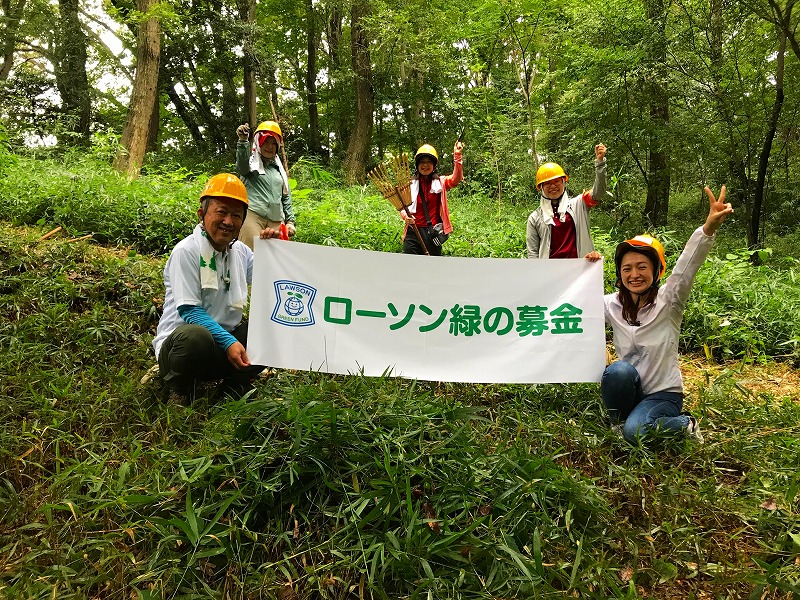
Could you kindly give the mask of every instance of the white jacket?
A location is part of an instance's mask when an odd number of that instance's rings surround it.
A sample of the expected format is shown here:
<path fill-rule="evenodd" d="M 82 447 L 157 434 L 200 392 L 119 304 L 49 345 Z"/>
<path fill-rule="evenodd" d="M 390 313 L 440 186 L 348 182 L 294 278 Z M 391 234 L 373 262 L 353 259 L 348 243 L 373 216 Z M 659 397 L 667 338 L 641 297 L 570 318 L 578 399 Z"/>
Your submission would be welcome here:
<path fill-rule="evenodd" d="M 595 162 L 595 181 L 591 193 L 587 192 L 569 199 L 566 189 L 559 203 L 559 209 L 570 214 L 575 225 L 578 258 L 582 258 L 594 249 L 589 226 L 589 210 L 600 202 L 606 192 L 606 158 Z M 527 223 L 526 241 L 528 258 L 539 258 L 550 259 L 551 231 L 552 217 L 545 215 L 541 206 L 529 215 Z"/>
<path fill-rule="evenodd" d="M 713 245 L 715 236 L 706 236 L 701 226 L 690 237 L 672 272 L 659 289 L 654 303 L 638 311 L 639 326 L 631 326 L 622 318 L 622 306 L 616 292 L 604 296 L 605 320 L 613 329 L 613 343 L 618 357 L 636 368 L 640 376 L 644 396 L 661 391 L 682 393 L 683 388 L 678 356 L 678 345 L 681 325 L 686 305 L 695 276 Z"/>

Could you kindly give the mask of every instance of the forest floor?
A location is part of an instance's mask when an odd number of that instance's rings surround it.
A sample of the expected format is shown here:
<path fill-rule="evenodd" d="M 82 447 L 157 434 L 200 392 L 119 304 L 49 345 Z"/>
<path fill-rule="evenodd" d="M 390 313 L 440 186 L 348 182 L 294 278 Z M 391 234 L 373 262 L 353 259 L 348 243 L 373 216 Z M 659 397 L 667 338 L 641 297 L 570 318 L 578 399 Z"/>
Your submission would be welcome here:
<path fill-rule="evenodd" d="M 723 375 L 730 375 L 739 387 L 754 397 L 770 395 L 777 401 L 787 399 L 800 404 L 800 371 L 788 363 L 768 361 L 764 362 L 744 363 L 740 361 L 734 361 L 727 363 L 712 363 L 700 355 L 681 356 L 681 369 L 687 396 L 692 396 L 701 387 Z"/>
<path fill-rule="evenodd" d="M 507 540 L 546 540 L 546 591 L 569 589 L 573 597 L 681 598 L 789 600 L 795 592 L 800 571 L 797 482 L 800 363 L 761 358 L 715 362 L 700 352 L 680 356 L 688 409 L 699 417 L 706 444 L 681 443 L 664 449 L 634 448 L 620 440 L 596 414 L 602 408 L 597 386 L 451 386 L 377 378 L 328 377 L 281 370 L 259 383 L 259 398 L 179 408 L 159 401 L 157 391 L 137 385 L 152 360 L 148 339 L 163 300 L 163 256 L 143 255 L 126 246 L 103 246 L 60 231 L 43 240 L 47 229 L 0 224 L 0 272 L 5 273 L 2 339 L 7 341 L 0 395 L 4 440 L 0 447 L 0 472 L 16 474 L 0 492 L 0 548 L 17 548 L 18 561 L 0 576 L 0 597 L 43 597 L 86 598 L 106 584 L 108 564 L 120 574 L 112 589 L 121 595 L 144 589 L 222 589 L 235 569 L 254 574 L 240 589 L 277 590 L 288 568 L 303 572 L 300 597 L 314 597 L 312 578 L 333 572 L 354 586 L 351 566 L 372 561 L 370 550 L 385 545 L 384 528 L 404 533 L 414 551 L 380 557 L 386 574 L 375 579 L 375 589 L 400 589 L 405 576 L 422 577 L 420 547 L 442 572 L 426 584 L 444 590 L 463 570 L 463 531 L 475 526 L 473 570 L 497 573 L 496 589 L 515 589 L 543 557 L 525 545 L 509 555 Z M 180 548 L 196 543 L 176 527 L 201 514 L 219 519 L 201 543 L 236 560 L 218 565 Z M 296 553 L 281 559 L 286 512 L 304 506 L 306 527 L 319 533 L 292 542 Z M 401 498 L 380 510 L 381 527 L 353 512 L 363 499 L 363 481 L 374 487 L 374 497 Z M 220 509 L 231 505 L 230 515 L 246 514 L 268 498 L 260 519 L 237 531 Z M 422 481 L 432 493 L 424 499 L 394 491 L 390 480 Z M 75 573 L 51 569 L 52 565 L 83 565 L 85 548 L 93 544 L 101 558 Z M 419 513 L 430 509 L 449 518 L 447 535 L 437 533 Z M 114 536 L 96 522 L 126 523 Z M 188 482 L 183 465 L 204 467 Z M 192 491 L 192 505 L 172 490 Z M 451 598 L 477 597 L 466 587 Z M 234 496 L 219 481 L 237 481 Z M 234 537 L 243 530 L 259 544 Z M 71 340 L 67 351 L 52 340 Z M 477 513 L 486 523 L 469 520 Z"/>

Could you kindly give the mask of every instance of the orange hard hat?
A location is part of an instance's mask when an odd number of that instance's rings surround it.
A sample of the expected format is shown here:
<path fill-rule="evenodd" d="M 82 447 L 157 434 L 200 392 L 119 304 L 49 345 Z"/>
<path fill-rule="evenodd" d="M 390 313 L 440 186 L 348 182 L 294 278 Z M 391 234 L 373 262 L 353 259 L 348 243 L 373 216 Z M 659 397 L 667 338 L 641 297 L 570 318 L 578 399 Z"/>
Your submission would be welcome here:
<path fill-rule="evenodd" d="M 621 274 L 620 267 L 623 256 L 629 252 L 634 251 L 648 256 L 653 263 L 654 273 L 654 285 L 661 279 L 665 272 L 666 268 L 665 254 L 663 245 L 655 238 L 648 234 L 643 234 L 621 242 L 617 247 L 615 253 L 615 261 L 617 280 L 615 285 L 619 287 L 621 283 Z"/>
<path fill-rule="evenodd" d="M 541 165 L 536 172 L 536 190 L 541 189 L 541 186 L 544 182 L 563 177 L 568 182 L 568 177 L 561 166 L 556 163 L 549 162 Z"/>
<path fill-rule="evenodd" d="M 249 206 L 246 188 L 240 179 L 235 175 L 227 173 L 221 173 L 213 176 L 209 179 L 200 195 L 201 202 L 208 197 L 226 197 L 232 199 L 241 201 L 245 206 Z"/>

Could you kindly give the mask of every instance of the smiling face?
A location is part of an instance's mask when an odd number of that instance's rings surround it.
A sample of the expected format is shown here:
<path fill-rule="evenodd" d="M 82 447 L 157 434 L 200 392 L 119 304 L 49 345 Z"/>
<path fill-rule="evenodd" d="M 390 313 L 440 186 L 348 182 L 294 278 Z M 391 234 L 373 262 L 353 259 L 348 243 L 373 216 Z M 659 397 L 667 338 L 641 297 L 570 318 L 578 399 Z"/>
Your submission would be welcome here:
<path fill-rule="evenodd" d="M 209 241 L 217 251 L 223 251 L 239 235 L 246 213 L 245 205 L 241 201 L 223 197 L 210 197 L 206 209 L 198 208 L 198 214 L 206 231 Z"/>
<path fill-rule="evenodd" d="M 430 157 L 426 156 L 422 156 L 417 163 L 417 169 L 420 174 L 424 176 L 428 176 L 431 175 L 435 168 L 435 162 Z"/>
<path fill-rule="evenodd" d="M 565 177 L 557 177 L 557 178 L 546 181 L 541 184 L 540 188 L 545 198 L 552 200 L 559 200 L 563 194 L 565 189 Z"/>
<path fill-rule="evenodd" d="M 654 270 L 652 261 L 647 255 L 634 251 L 630 251 L 623 255 L 620 264 L 620 279 L 623 286 L 633 294 L 638 295 L 644 294 L 651 286 L 654 280 Z"/>
<path fill-rule="evenodd" d="M 274 159 L 277 153 L 278 149 L 278 144 L 275 138 L 271 136 L 267 136 L 264 142 L 260 147 L 260 152 L 263 158 L 269 160 Z"/>

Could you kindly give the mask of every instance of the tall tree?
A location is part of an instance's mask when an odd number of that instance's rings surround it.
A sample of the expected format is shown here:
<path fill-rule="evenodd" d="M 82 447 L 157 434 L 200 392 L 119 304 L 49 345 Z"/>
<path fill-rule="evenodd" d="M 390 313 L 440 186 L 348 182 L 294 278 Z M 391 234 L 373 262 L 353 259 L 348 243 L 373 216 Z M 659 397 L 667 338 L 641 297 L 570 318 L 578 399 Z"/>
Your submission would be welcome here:
<path fill-rule="evenodd" d="M 364 25 L 364 20 L 368 13 L 367 0 L 354 0 L 351 9 L 350 27 L 352 64 L 354 79 L 355 99 L 354 125 L 351 133 L 343 166 L 345 181 L 350 184 L 363 183 L 366 176 L 366 168 L 370 148 L 373 123 L 373 106 L 372 71 L 369 48 L 369 42 Z"/>
<path fill-rule="evenodd" d="M 243 70 L 244 105 L 244 120 L 254 128 L 257 124 L 258 119 L 257 106 L 257 79 L 254 37 L 254 28 L 256 17 L 256 0 L 238 0 L 239 16 L 244 25 L 243 56 L 242 62 Z"/>
<path fill-rule="evenodd" d="M 86 69 L 87 39 L 79 18 L 79 0 L 59 0 L 60 20 L 60 29 L 56 44 L 56 82 L 62 101 L 62 110 L 64 117 L 62 141 L 70 145 L 89 146 L 91 100 Z"/>
<path fill-rule="evenodd" d="M 320 41 L 320 36 L 318 24 L 318 18 L 312 0 L 305 0 L 305 15 L 307 46 L 307 61 L 305 73 L 306 96 L 309 122 L 307 133 L 307 141 L 308 149 L 311 155 L 324 158 L 320 138 L 317 82 L 317 57 Z"/>
<path fill-rule="evenodd" d="M 161 27 L 158 19 L 149 12 L 158 0 L 137 0 L 136 5 L 141 17 L 137 39 L 136 70 L 127 120 L 121 139 L 121 147 L 114 161 L 114 169 L 133 178 L 138 177 L 145 157 L 152 114 L 157 101 L 158 89 Z"/>
<path fill-rule="evenodd" d="M 775 98 L 770 116 L 767 125 L 767 129 L 759 159 L 754 201 L 752 211 L 748 225 L 748 246 L 752 249 L 763 247 L 760 232 L 760 222 L 764 201 L 764 193 L 768 166 L 774 140 L 784 100 L 784 69 L 787 38 L 783 29 L 778 32 L 779 40 L 779 46 L 776 57 L 775 86 Z"/>
<path fill-rule="evenodd" d="M 709 9 L 708 40 L 711 93 L 723 123 L 727 124 L 725 137 L 728 159 L 728 177 L 723 177 L 728 183 L 728 196 L 730 201 L 742 207 L 749 204 L 750 180 L 746 166 L 746 152 L 742 151 L 737 129 L 734 125 L 737 119 L 735 107 L 731 103 L 725 88 L 729 85 L 724 74 L 726 69 L 724 49 L 725 39 L 725 23 L 723 0 L 711 0 Z"/>
<path fill-rule="evenodd" d="M 544 9 L 540 9 L 537 14 L 525 14 L 521 20 L 517 14 L 507 12 L 506 17 L 508 28 L 513 41 L 512 55 L 517 66 L 520 89 L 524 99 L 528 120 L 528 128 L 530 139 L 530 146 L 534 172 L 539 168 L 534 110 L 534 104 L 532 98 L 534 85 L 538 74 L 538 68 L 536 62 L 537 47 L 534 43 L 541 14 Z"/>
<path fill-rule="evenodd" d="M 666 225 L 669 204 L 670 184 L 670 160 L 668 140 L 669 114 L 669 100 L 667 66 L 667 43 L 665 33 L 667 14 L 665 0 L 645 0 L 647 18 L 651 26 L 651 38 L 647 47 L 650 70 L 647 85 L 650 95 L 650 107 L 651 129 L 649 139 L 649 154 L 647 184 L 647 195 L 644 213 L 645 219 L 654 226 Z"/>
<path fill-rule="evenodd" d="M 326 34 L 327 46 L 330 65 L 330 76 L 328 80 L 329 113 L 334 117 L 330 126 L 334 135 L 334 155 L 343 160 L 344 156 L 344 149 L 349 145 L 349 129 L 347 125 L 347 115 L 345 111 L 347 94 L 344 82 L 344 42 L 343 25 L 345 18 L 343 12 L 335 1 L 328 12 Z"/>

